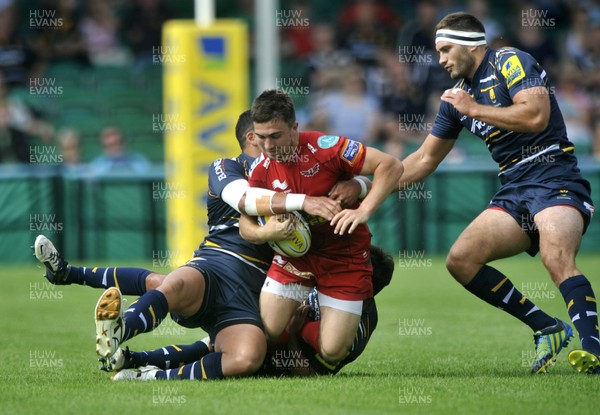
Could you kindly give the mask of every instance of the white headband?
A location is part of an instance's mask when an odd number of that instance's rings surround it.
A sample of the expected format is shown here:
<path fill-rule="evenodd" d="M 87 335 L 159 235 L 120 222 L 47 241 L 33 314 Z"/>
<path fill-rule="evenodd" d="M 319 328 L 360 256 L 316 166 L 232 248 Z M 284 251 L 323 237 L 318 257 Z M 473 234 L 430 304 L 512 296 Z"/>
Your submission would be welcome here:
<path fill-rule="evenodd" d="M 461 45 L 470 46 L 476 46 L 483 45 L 487 44 L 484 32 L 471 32 L 461 31 L 449 29 L 441 29 L 436 32 L 436 36 L 435 43 L 441 41 L 445 41 Z"/>

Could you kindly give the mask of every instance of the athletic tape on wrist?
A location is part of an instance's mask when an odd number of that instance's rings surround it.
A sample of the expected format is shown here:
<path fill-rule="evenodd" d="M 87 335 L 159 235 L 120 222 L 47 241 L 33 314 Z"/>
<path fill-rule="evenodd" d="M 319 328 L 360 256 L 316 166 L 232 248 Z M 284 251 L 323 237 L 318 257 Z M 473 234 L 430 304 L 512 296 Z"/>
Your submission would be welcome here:
<path fill-rule="evenodd" d="M 291 194 L 286 194 L 285 204 L 286 212 L 290 212 L 298 210 L 302 210 L 302 206 L 306 196 L 305 194 L 297 194 L 289 193 Z"/>
<path fill-rule="evenodd" d="M 364 199 L 366 196 L 368 192 L 368 189 L 366 183 L 359 177 L 353 177 L 353 180 L 357 181 L 360 185 L 361 189 L 361 191 L 359 195 L 359 199 Z"/>

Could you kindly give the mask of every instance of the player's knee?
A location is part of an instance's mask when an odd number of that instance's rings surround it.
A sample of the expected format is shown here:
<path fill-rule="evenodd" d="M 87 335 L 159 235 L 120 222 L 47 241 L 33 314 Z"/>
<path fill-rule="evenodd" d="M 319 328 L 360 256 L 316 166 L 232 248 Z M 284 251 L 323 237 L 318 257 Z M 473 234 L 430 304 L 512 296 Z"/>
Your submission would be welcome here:
<path fill-rule="evenodd" d="M 561 250 L 554 250 L 551 252 L 540 252 L 540 255 L 542 262 L 556 284 L 558 287 L 563 281 L 579 272 L 576 267 L 574 257 Z"/>
<path fill-rule="evenodd" d="M 337 363 L 344 359 L 347 355 L 350 348 L 338 345 L 332 345 L 322 344 L 320 354 L 322 358 L 328 362 L 333 363 Z"/>
<path fill-rule="evenodd" d="M 462 254 L 460 250 L 453 247 L 450 251 L 446 258 L 445 264 L 447 269 L 450 273 L 452 275 L 456 278 L 457 276 L 462 274 L 466 259 L 464 255 Z"/>
<path fill-rule="evenodd" d="M 145 282 L 145 286 L 147 291 L 156 289 L 161 285 L 164 280 L 166 276 L 163 274 L 151 273 L 146 277 Z"/>
<path fill-rule="evenodd" d="M 446 259 L 446 267 L 448 271 L 453 277 L 457 281 L 463 285 L 469 282 L 472 277 L 477 273 L 481 266 L 476 264 L 467 257 L 463 255 L 457 250 L 455 251 L 451 250 Z"/>
<path fill-rule="evenodd" d="M 223 369 L 227 368 L 227 376 L 248 376 L 254 374 L 259 370 L 263 363 L 265 355 L 264 351 L 256 349 L 246 349 L 229 354 L 225 353 L 223 356 Z"/>

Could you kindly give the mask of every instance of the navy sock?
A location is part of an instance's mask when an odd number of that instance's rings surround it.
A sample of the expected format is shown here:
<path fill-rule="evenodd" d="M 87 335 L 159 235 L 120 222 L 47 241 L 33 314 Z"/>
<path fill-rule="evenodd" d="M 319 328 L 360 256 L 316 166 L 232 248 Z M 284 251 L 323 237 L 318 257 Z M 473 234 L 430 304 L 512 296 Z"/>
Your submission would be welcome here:
<path fill-rule="evenodd" d="M 124 314 L 124 334 L 121 343 L 141 333 L 149 332 L 157 327 L 168 314 L 168 303 L 163 293 L 157 290 L 150 290 L 143 295 L 126 310 Z"/>
<path fill-rule="evenodd" d="M 464 286 L 469 291 L 484 301 L 501 309 L 525 323 L 535 332 L 544 328 L 552 326 L 556 324 L 556 320 L 541 310 L 534 304 L 520 293 L 506 276 L 494 268 L 484 265 L 472 280 Z"/>
<path fill-rule="evenodd" d="M 559 289 L 566 303 L 568 313 L 579 334 L 582 348 L 600 357 L 600 346 L 598 320 L 596 300 L 593 290 L 590 283 L 584 275 L 578 275 L 569 278 L 560 284 Z"/>
<path fill-rule="evenodd" d="M 121 268 L 115 267 L 101 268 L 95 267 L 93 268 L 69 266 L 69 270 L 66 278 L 66 282 L 82 285 L 87 285 L 96 288 L 118 287 L 124 295 L 143 295 L 146 291 L 146 284 L 145 286 L 146 277 L 153 272 L 145 269 L 125 267 Z"/>
<path fill-rule="evenodd" d="M 222 353 L 213 352 L 206 355 L 199 361 L 181 366 L 180 368 L 161 371 L 158 371 L 156 375 L 156 379 L 165 379 L 169 380 L 176 379 L 206 380 L 213 379 L 222 379 L 224 376 L 222 372 L 221 362 L 222 360 Z"/>
<path fill-rule="evenodd" d="M 203 341 L 199 341 L 188 345 L 170 345 L 153 351 L 135 352 L 130 352 L 134 367 L 139 367 L 149 365 L 156 366 L 164 370 L 174 368 L 179 368 L 180 366 L 198 361 L 203 357 L 209 353 L 209 348 Z"/>

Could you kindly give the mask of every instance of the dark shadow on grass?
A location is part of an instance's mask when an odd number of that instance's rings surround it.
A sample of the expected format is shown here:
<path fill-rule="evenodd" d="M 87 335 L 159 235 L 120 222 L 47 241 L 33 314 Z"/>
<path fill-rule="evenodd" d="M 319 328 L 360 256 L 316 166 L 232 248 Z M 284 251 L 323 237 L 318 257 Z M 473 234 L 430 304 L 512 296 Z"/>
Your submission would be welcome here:
<path fill-rule="evenodd" d="M 576 377 L 581 375 L 577 373 L 562 373 L 552 372 L 548 374 L 540 375 L 531 375 L 528 371 L 514 370 L 502 370 L 490 368 L 476 373 L 471 371 L 451 370 L 452 371 L 434 372 L 429 371 L 427 372 L 408 372 L 404 373 L 394 372 L 368 372 L 366 371 L 342 373 L 337 374 L 336 377 L 347 378 L 388 378 L 393 377 L 416 378 L 484 378 L 490 377 L 499 378 L 540 378 L 560 376 Z"/>

